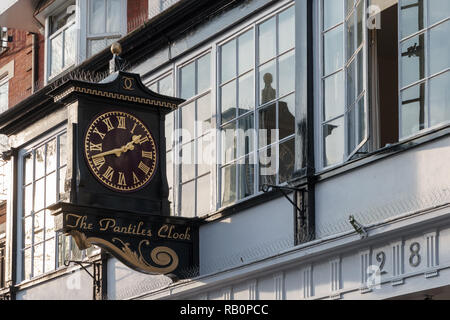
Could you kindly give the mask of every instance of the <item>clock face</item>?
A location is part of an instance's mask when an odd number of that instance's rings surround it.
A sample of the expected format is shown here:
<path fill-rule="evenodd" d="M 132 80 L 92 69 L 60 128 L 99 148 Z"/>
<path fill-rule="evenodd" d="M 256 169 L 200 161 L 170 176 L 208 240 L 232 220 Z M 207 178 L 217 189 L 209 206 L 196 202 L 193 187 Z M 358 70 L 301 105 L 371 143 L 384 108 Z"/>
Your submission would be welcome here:
<path fill-rule="evenodd" d="M 156 170 L 157 160 L 157 152 L 154 138 L 145 124 L 132 114 L 120 111 L 104 112 L 97 116 L 91 121 L 85 134 L 84 147 L 85 157 L 89 168 L 98 181 L 107 187 L 115 191 L 122 192 L 131 192 L 136 191 L 142 188 L 150 182 Z"/>

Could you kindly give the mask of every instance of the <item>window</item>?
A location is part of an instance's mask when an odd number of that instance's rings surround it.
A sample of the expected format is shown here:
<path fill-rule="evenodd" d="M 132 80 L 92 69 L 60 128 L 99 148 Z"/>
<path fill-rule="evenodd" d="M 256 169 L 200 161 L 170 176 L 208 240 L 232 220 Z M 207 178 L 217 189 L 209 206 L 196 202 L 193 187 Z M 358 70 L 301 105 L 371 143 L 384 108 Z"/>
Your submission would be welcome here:
<path fill-rule="evenodd" d="M 292 173 L 294 164 L 295 100 L 295 37 L 294 8 L 291 7 L 228 41 L 219 47 L 220 72 L 218 92 L 219 97 L 220 127 L 222 132 L 220 168 L 221 206 L 225 206 L 254 195 L 257 186 L 268 184 L 281 184 L 287 181 Z"/>
<path fill-rule="evenodd" d="M 58 74 L 65 69 L 75 64 L 76 60 L 77 45 L 76 42 L 76 10 L 75 1 L 72 1 L 60 11 L 49 18 L 48 42 L 49 50 L 49 77 L 52 77 Z"/>
<path fill-rule="evenodd" d="M 122 9 L 121 4 L 122 0 L 88 0 L 89 6 L 89 11 L 87 39 L 88 57 L 89 57 L 99 52 L 110 45 L 121 37 L 123 33 L 121 20 L 122 20 L 121 12 Z"/>
<path fill-rule="evenodd" d="M 0 80 L 0 113 L 4 112 L 4 111 L 8 110 L 9 104 L 9 77 L 5 77 L 4 79 Z"/>
<path fill-rule="evenodd" d="M 400 138 L 405 138 L 427 128 L 433 127 L 444 122 L 450 121 L 450 106 L 449 101 L 450 97 L 448 89 L 450 85 L 450 45 L 448 37 L 450 30 L 450 1 L 434 0 L 401 0 L 399 14 L 399 43 L 400 53 L 399 60 L 400 80 Z"/>
<path fill-rule="evenodd" d="M 211 174 L 212 170 L 211 129 L 212 110 L 211 106 L 211 54 L 208 53 L 184 65 L 179 68 L 179 96 L 187 101 L 178 109 L 177 127 L 181 129 L 177 141 L 178 158 L 175 158 L 175 165 L 179 171 L 178 190 L 178 211 L 184 215 L 189 217 L 205 215 L 211 211 Z"/>
<path fill-rule="evenodd" d="M 174 205 L 174 180 L 175 182 L 174 159 L 173 161 L 175 142 L 173 137 L 175 114 L 175 112 L 170 112 L 166 117 L 165 122 L 166 144 L 166 165 L 167 177 L 169 189 L 169 196 L 171 216 L 175 212 Z M 173 96 L 173 78 L 172 74 L 168 74 L 161 77 L 153 83 L 149 85 L 149 89 L 157 93 L 169 96 Z"/>
<path fill-rule="evenodd" d="M 180 0 L 149 0 L 149 6 L 148 4 L 149 12 L 149 18 L 152 18 L 168 8 L 179 1 Z"/>
<path fill-rule="evenodd" d="M 63 131 L 32 147 L 23 149 L 20 153 L 23 168 L 21 193 L 22 197 L 20 213 L 21 227 L 19 245 L 22 264 L 22 280 L 27 280 L 52 271 L 59 267 L 63 266 L 64 261 L 72 256 L 79 257 L 83 254 L 77 248 L 71 238 L 61 234 L 57 234 L 54 230 L 54 218 L 46 208 L 57 201 L 64 190 L 64 184 L 66 168 L 66 133 Z"/>
<path fill-rule="evenodd" d="M 335 165 L 351 158 L 364 145 L 368 137 L 366 92 L 365 65 L 366 44 L 365 37 L 365 1 L 344 0 L 323 0 L 322 38 L 322 47 L 323 57 L 321 71 L 321 83 L 323 96 L 321 109 L 319 113 L 321 125 L 319 129 L 322 135 L 321 143 L 323 152 L 321 154 L 322 166 L 327 167 Z"/>
<path fill-rule="evenodd" d="M 6 252 L 5 243 L 4 239 L 0 239 L 0 289 L 5 287 L 6 283 L 5 278 L 6 272 L 5 268 L 5 264 Z"/>
<path fill-rule="evenodd" d="M 321 99 L 319 108 L 320 120 L 321 167 L 326 168 L 352 159 L 359 154 L 366 153 L 415 135 L 427 129 L 448 123 L 450 119 L 450 93 L 445 89 L 450 87 L 450 45 L 446 35 L 450 30 L 450 5 L 449 1 L 417 0 L 384 1 L 380 0 L 339 0 L 321 0 L 321 17 Z M 370 14 L 370 19 L 366 23 L 366 14 Z"/>

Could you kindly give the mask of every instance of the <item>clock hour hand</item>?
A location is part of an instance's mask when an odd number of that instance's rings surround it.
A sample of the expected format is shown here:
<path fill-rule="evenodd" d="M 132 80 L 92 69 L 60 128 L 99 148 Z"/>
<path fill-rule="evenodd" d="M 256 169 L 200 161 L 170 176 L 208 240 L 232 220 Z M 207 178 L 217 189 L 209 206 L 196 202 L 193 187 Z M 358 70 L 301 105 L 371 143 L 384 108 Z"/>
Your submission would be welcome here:
<path fill-rule="evenodd" d="M 119 148 L 113 149 L 108 151 L 93 155 L 92 158 L 98 158 L 114 154 L 118 157 L 119 157 L 124 153 L 130 150 L 134 150 L 134 144 L 136 144 L 140 141 L 141 137 L 141 135 L 135 135 L 130 142 L 123 146 Z"/>

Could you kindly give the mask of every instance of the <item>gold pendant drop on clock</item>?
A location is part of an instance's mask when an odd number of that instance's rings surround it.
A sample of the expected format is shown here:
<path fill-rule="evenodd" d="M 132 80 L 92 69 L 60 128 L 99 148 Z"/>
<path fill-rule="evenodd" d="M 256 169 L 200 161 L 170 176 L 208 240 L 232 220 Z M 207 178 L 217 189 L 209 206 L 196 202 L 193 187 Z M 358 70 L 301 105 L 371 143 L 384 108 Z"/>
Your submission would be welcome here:
<path fill-rule="evenodd" d="M 90 170 L 98 181 L 105 186 L 117 192 L 131 192 L 139 190 L 148 184 L 151 180 L 156 170 L 157 164 L 157 151 L 155 141 L 150 131 L 143 122 L 133 115 L 129 113 L 120 111 L 112 111 L 103 113 L 95 117 L 88 125 L 84 141 L 84 151 L 86 160 Z"/>

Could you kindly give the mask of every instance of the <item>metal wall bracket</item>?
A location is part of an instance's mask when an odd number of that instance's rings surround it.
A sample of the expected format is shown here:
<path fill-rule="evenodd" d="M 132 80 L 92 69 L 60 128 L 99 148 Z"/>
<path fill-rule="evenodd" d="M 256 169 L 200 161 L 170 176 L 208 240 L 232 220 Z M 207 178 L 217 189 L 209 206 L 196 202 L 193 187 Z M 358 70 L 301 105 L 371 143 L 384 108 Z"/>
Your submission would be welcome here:
<path fill-rule="evenodd" d="M 102 261 L 91 262 L 89 261 L 66 260 L 65 260 L 63 264 L 67 267 L 69 267 L 70 263 L 76 264 L 82 268 L 93 280 L 93 296 L 94 300 L 101 300 L 102 298 L 102 274 L 101 270 L 102 266 Z M 93 275 L 85 266 L 85 265 L 92 266 L 94 271 Z"/>
<path fill-rule="evenodd" d="M 262 190 L 265 194 L 273 190 L 277 190 L 281 192 L 286 199 L 300 212 L 301 212 L 302 220 L 304 217 L 304 208 L 299 208 L 297 204 L 288 196 L 287 192 L 309 192 L 305 189 L 302 189 L 293 187 L 283 186 L 278 186 L 265 184 L 262 186 Z"/>

